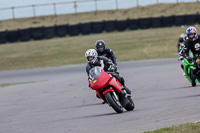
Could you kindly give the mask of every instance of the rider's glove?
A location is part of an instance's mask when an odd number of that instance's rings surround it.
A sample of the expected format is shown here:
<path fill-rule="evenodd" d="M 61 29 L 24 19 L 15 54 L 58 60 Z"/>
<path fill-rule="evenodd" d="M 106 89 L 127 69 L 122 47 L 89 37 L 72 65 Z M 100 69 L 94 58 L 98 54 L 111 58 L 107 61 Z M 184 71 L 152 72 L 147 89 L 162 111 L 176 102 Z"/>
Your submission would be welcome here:
<path fill-rule="evenodd" d="M 113 64 L 111 65 L 110 66 L 108 69 L 109 72 L 116 72 L 116 68 L 118 68 Z"/>

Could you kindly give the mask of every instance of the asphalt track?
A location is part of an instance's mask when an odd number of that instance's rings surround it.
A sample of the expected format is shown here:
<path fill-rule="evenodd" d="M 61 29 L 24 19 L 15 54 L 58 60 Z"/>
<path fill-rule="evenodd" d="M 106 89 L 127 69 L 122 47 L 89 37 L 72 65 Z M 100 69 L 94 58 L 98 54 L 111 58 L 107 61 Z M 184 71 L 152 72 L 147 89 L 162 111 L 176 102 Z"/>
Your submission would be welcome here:
<path fill-rule="evenodd" d="M 175 59 L 165 59 L 161 60 L 135 61 L 119 63 L 118 67 L 119 73 L 126 79 L 126 84 L 132 91 L 132 95 L 136 106 L 135 110 L 129 112 L 125 111 L 121 114 L 117 114 L 113 109 L 106 104 L 101 104 L 101 100 L 96 98 L 94 91 L 88 89 L 87 78 L 85 70 L 85 64 L 79 65 L 57 67 L 41 68 L 26 70 L 22 70 L 4 71 L 0 72 L 0 84 L 9 83 L 32 82 L 34 83 L 21 84 L 0 88 L 0 133 L 138 133 L 149 130 L 196 121 L 200 120 L 200 87 L 198 82 L 197 87 L 192 87 L 185 77 L 183 76 L 179 66 L 180 62 Z"/>

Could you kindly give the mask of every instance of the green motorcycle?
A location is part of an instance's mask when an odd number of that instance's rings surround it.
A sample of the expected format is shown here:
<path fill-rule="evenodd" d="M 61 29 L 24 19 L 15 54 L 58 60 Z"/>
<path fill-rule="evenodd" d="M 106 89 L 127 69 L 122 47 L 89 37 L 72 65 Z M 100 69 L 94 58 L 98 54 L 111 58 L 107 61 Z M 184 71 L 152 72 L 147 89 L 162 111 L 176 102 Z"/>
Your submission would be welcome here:
<path fill-rule="evenodd" d="M 198 81 L 197 76 L 193 74 L 193 68 L 192 70 L 193 66 L 194 63 L 190 61 L 188 61 L 185 57 L 184 60 L 184 64 L 183 62 L 184 67 L 184 71 L 187 78 L 192 85 L 193 87 L 197 85 L 196 84 Z"/>

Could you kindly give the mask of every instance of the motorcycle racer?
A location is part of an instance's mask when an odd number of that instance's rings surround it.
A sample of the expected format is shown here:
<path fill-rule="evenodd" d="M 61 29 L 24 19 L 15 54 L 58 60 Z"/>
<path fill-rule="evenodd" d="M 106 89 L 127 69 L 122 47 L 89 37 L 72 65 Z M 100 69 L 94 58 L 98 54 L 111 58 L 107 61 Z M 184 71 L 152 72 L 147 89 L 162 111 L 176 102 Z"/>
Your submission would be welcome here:
<path fill-rule="evenodd" d="M 183 62 L 184 62 L 183 57 L 183 50 L 185 46 L 185 42 L 187 38 L 187 34 L 186 36 L 183 32 L 182 35 L 181 33 L 179 39 L 177 43 L 178 52 L 179 60 L 181 60 L 181 65 L 180 65 L 183 71 L 184 71 Z M 185 72 L 183 72 L 184 77 L 185 76 Z"/>
<path fill-rule="evenodd" d="M 116 66 L 106 57 L 102 56 L 98 56 L 98 54 L 96 50 L 94 49 L 90 49 L 86 51 L 85 56 L 87 62 L 88 62 L 86 66 L 86 71 L 88 76 L 89 84 L 89 88 L 90 86 L 90 78 L 89 73 L 90 69 L 96 66 L 99 66 L 103 68 L 105 72 L 112 72 L 108 74 L 110 74 L 118 80 L 123 86 L 123 88 L 121 88 L 126 90 L 128 94 L 131 94 L 131 91 L 125 86 L 125 82 L 123 77 L 119 76 L 116 72 Z"/>
<path fill-rule="evenodd" d="M 184 49 L 183 50 L 183 56 L 190 60 L 191 60 L 191 57 L 189 57 L 189 50 L 191 50 L 191 53 L 192 51 L 194 58 L 193 56 L 194 60 L 196 60 L 197 53 L 198 54 L 200 54 L 200 35 L 197 34 L 197 29 L 194 27 L 188 27 L 186 31 L 188 39 L 186 40 Z M 193 61 L 194 62 L 193 69 L 194 74 L 196 74 L 197 70 L 197 65 L 196 61 Z"/>
<path fill-rule="evenodd" d="M 182 55 L 182 51 L 185 46 L 185 44 L 184 44 L 187 39 L 187 34 L 186 36 L 183 32 L 182 35 L 181 33 L 179 39 L 177 43 L 178 53 L 179 58 L 181 61 L 183 57 L 180 55 Z"/>
<path fill-rule="evenodd" d="M 102 40 L 97 40 L 95 44 L 97 53 L 98 53 L 98 56 L 102 56 L 107 57 L 107 58 L 112 60 L 113 64 L 115 64 L 116 68 L 117 66 L 117 59 L 114 54 L 112 50 L 110 48 L 106 48 L 106 43 Z"/>

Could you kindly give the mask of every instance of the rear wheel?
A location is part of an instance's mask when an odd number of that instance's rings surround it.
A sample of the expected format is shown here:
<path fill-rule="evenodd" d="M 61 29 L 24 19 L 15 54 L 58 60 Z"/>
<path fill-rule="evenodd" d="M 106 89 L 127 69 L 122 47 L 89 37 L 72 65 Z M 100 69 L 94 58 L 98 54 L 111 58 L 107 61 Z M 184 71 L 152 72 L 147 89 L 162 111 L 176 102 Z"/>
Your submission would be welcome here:
<path fill-rule="evenodd" d="M 118 113 L 122 113 L 123 112 L 123 108 L 120 102 L 119 103 L 119 99 L 115 93 L 116 92 L 107 92 L 105 95 L 105 97 L 110 106 Z"/>
<path fill-rule="evenodd" d="M 124 108 L 128 111 L 132 111 L 135 107 L 133 100 L 132 101 L 131 97 L 128 97 L 128 103 Z"/>

